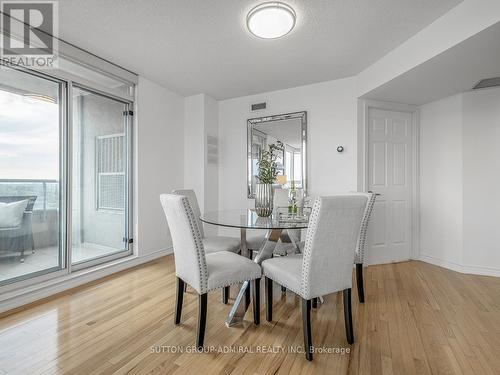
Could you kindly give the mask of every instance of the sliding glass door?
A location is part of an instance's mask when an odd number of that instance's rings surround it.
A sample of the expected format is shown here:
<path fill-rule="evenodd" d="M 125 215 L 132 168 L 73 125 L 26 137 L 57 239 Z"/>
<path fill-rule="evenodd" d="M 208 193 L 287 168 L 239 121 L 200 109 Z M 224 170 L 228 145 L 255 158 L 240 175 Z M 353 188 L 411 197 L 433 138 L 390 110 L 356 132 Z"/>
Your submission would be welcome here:
<path fill-rule="evenodd" d="M 0 285 L 10 283 L 64 269 L 64 239 L 63 232 L 64 216 L 62 152 L 64 144 L 63 124 L 65 83 L 45 76 L 0 66 Z"/>
<path fill-rule="evenodd" d="M 35 72 L 28 69 L 7 66 L 0 62 L 0 293 L 115 259 L 132 254 L 131 221 L 131 137 L 134 85 L 80 66 L 79 75 L 69 72 Z"/>
<path fill-rule="evenodd" d="M 72 153 L 73 157 L 72 168 L 72 264 L 77 265 L 101 262 L 110 258 L 121 256 L 129 251 L 129 162 L 129 103 L 79 87 L 73 87 L 72 104 L 73 108 Z"/>

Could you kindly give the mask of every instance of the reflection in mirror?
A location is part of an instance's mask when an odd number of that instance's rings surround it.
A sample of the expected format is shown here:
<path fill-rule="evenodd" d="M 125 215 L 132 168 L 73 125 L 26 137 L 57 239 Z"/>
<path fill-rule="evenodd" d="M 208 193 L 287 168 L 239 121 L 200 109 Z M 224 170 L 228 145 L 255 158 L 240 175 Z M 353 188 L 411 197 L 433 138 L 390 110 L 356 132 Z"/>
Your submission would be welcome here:
<path fill-rule="evenodd" d="M 289 188 L 293 185 L 297 189 L 302 189 L 306 192 L 306 183 L 307 177 L 306 166 L 307 114 L 305 111 L 294 113 L 256 118 L 248 120 L 248 127 L 247 150 L 248 154 L 247 167 L 247 176 L 248 198 L 254 198 L 258 172 L 258 161 L 262 151 L 267 150 L 269 145 L 274 144 L 278 141 L 283 142 L 284 148 L 277 161 L 278 175 L 276 185 L 285 188 Z"/>

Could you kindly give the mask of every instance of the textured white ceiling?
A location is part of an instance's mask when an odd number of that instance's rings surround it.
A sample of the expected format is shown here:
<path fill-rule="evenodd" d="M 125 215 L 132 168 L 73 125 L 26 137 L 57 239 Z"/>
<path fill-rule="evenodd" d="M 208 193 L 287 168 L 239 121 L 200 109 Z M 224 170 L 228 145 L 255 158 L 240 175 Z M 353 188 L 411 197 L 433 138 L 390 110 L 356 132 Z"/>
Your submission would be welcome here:
<path fill-rule="evenodd" d="M 246 30 L 245 15 L 254 6 L 265 1 L 243 0 L 59 0 L 59 36 L 65 40 L 142 75 L 184 95 L 203 93 L 222 99 L 264 92 L 350 76 L 356 74 L 449 10 L 462 0 L 284 0 L 297 11 L 297 27 L 284 38 L 273 40 L 257 39 Z"/>

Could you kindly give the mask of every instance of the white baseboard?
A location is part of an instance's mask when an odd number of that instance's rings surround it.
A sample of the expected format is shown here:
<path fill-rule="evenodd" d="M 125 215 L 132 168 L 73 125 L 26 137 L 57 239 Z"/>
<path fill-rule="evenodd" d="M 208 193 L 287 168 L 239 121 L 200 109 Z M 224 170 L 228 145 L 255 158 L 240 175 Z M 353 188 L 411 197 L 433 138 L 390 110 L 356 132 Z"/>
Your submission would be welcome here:
<path fill-rule="evenodd" d="M 58 293 L 87 283 L 153 260 L 171 254 L 173 251 L 172 247 L 164 249 L 158 250 L 140 257 L 135 255 L 83 270 L 52 279 L 39 285 L 34 286 L 20 290 L 15 290 L 5 294 L 0 302 L 0 313 L 7 311 L 50 296 Z"/>
<path fill-rule="evenodd" d="M 419 260 L 458 272 L 466 274 L 500 277 L 500 269 L 488 267 L 471 265 L 464 265 L 453 262 L 435 257 L 423 254 L 421 254 Z"/>

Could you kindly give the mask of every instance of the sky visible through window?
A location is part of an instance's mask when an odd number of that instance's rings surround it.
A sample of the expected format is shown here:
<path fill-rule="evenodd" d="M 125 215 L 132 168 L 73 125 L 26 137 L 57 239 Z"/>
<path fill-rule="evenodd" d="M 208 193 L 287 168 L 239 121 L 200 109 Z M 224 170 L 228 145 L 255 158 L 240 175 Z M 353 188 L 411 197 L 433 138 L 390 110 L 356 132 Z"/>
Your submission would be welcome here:
<path fill-rule="evenodd" d="M 0 179 L 59 179 L 59 104 L 36 98 L 32 98 L 2 90 L 0 90 Z"/>

